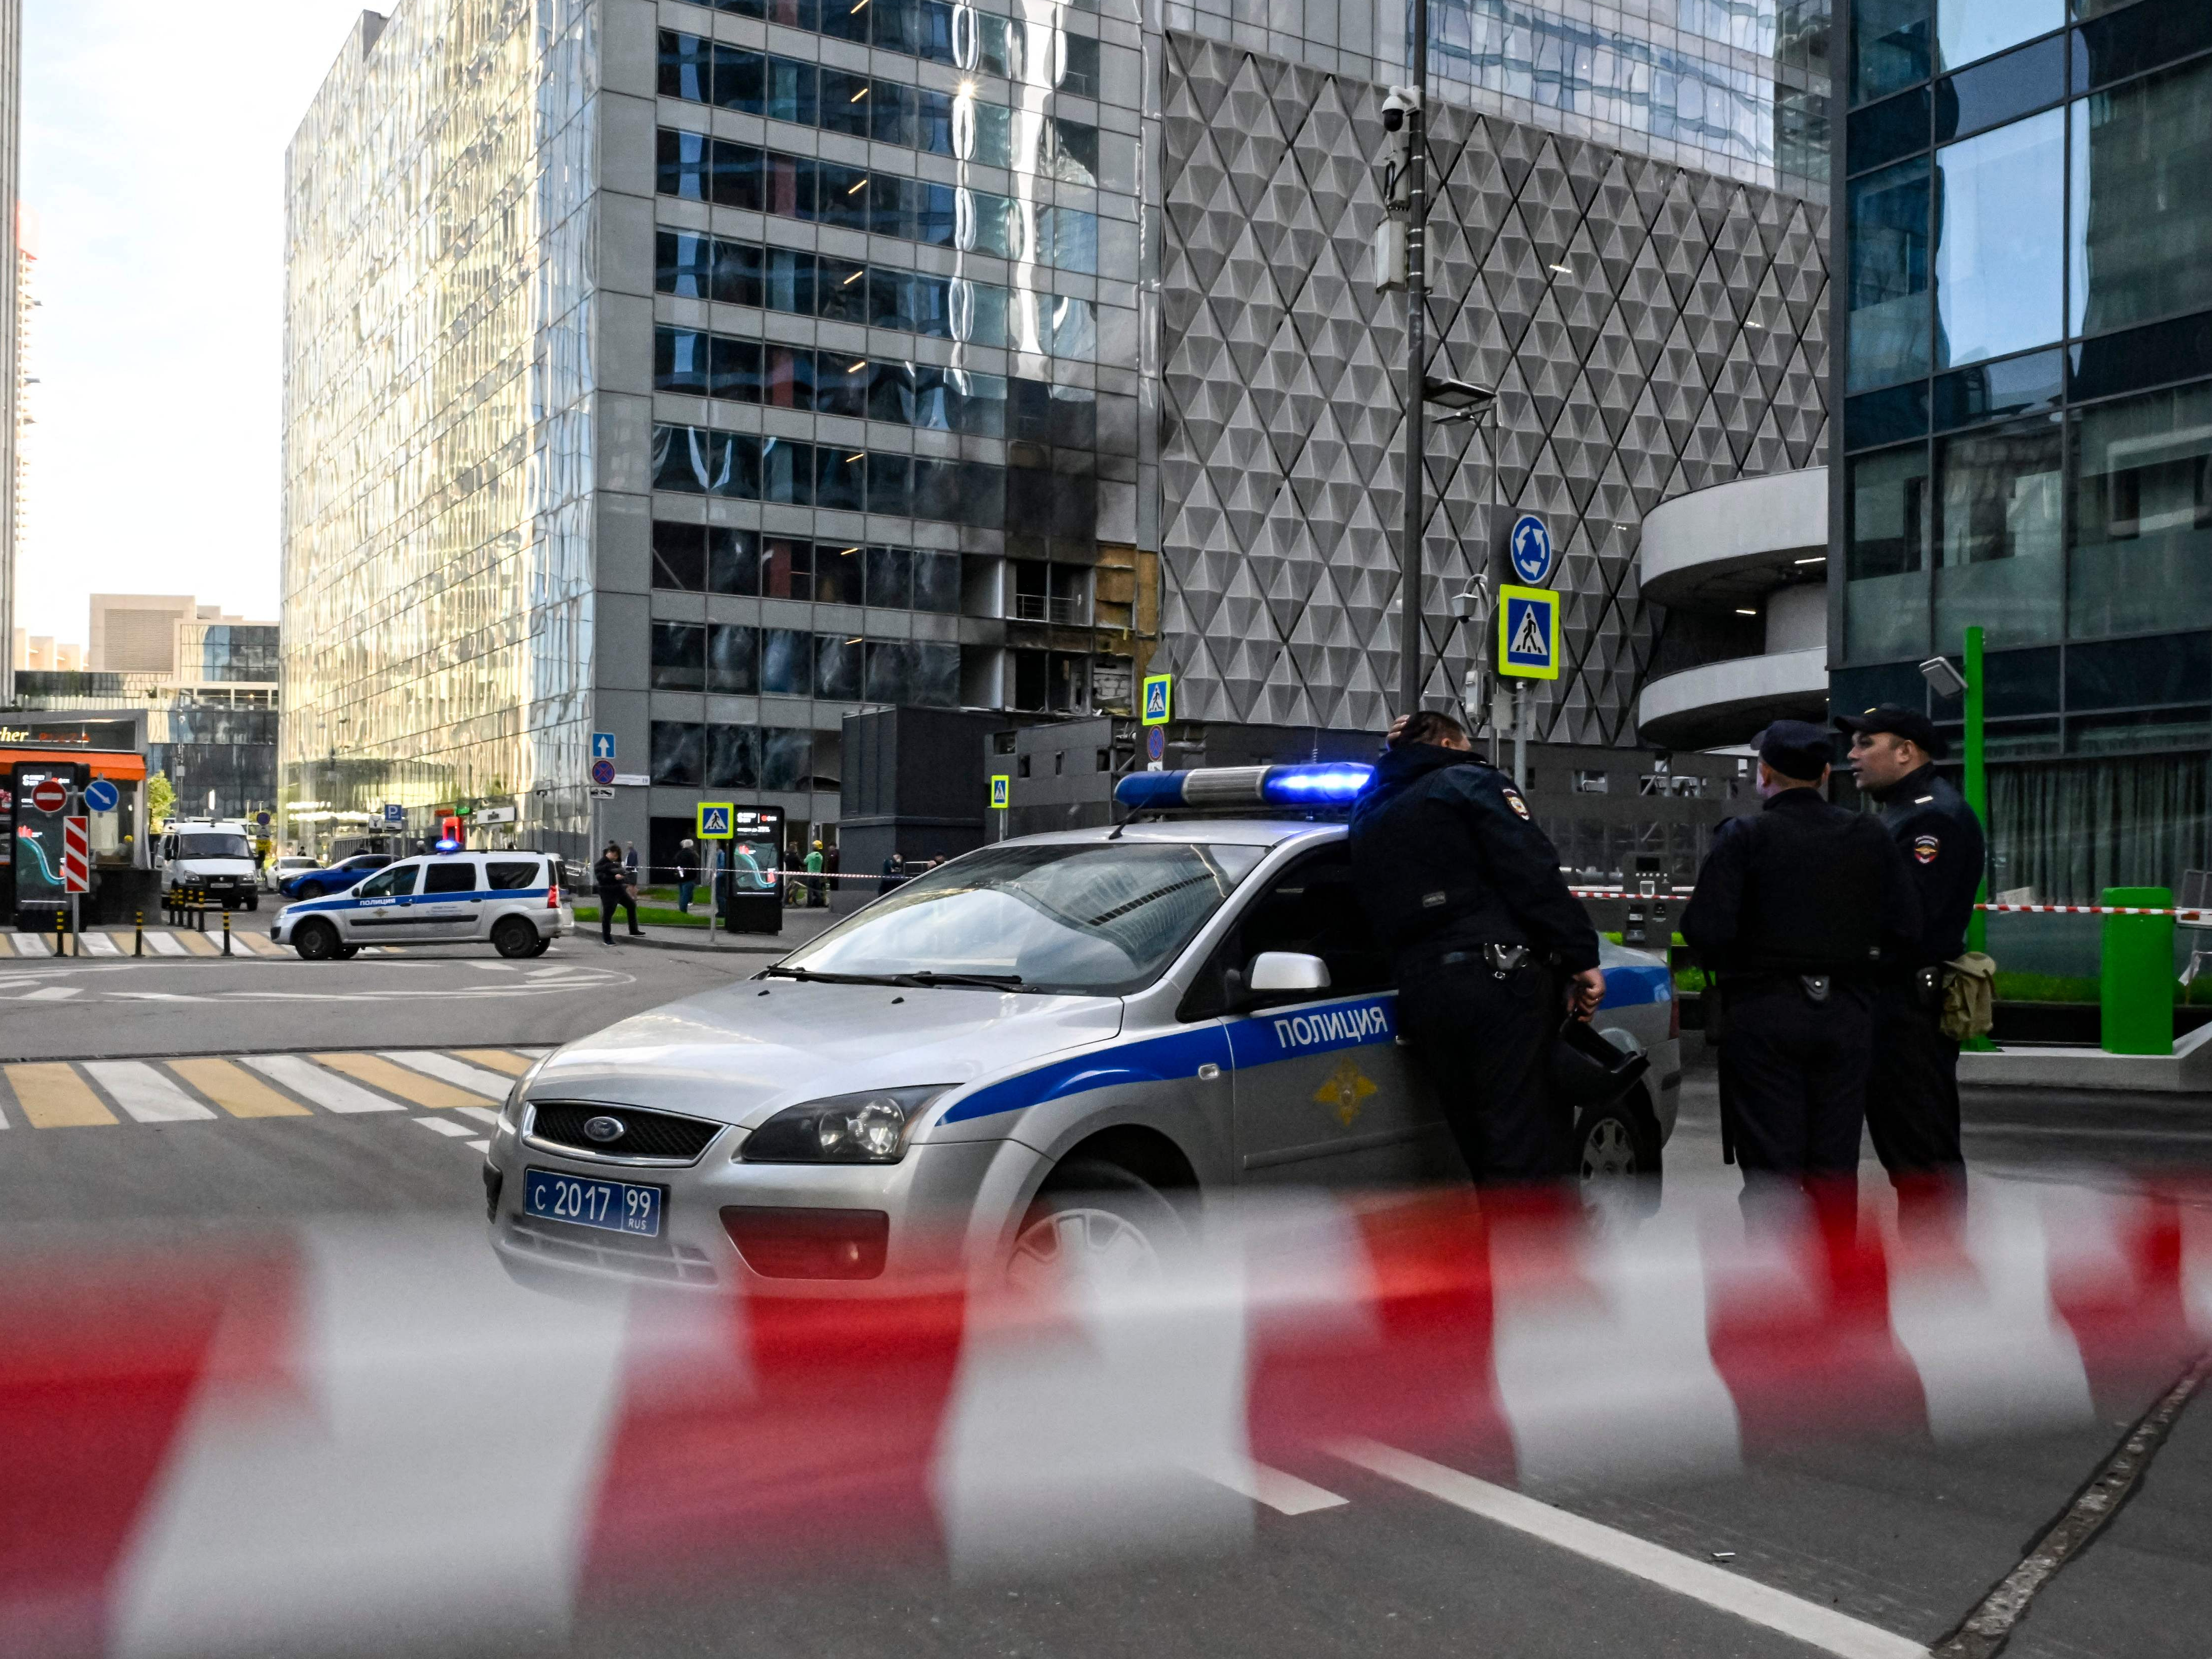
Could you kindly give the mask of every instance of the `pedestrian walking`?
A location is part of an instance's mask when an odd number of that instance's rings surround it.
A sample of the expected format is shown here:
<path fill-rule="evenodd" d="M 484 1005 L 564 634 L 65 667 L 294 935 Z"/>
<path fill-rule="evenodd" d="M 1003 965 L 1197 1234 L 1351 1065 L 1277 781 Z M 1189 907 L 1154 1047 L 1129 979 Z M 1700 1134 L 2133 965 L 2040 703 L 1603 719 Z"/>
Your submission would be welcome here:
<path fill-rule="evenodd" d="M 677 883 L 679 911 L 687 915 L 696 891 L 699 871 L 696 845 L 691 838 L 684 838 L 679 844 L 675 874 Z"/>
<path fill-rule="evenodd" d="M 1448 1124 L 1475 1182 L 1481 1186 L 1561 1182 L 1575 1170 L 1571 1114 L 1552 1085 L 1552 1052 L 1566 1015 L 1594 1012 L 1604 995 L 1597 936 L 1561 874 L 1557 853 L 1508 776 L 1475 757 L 1464 728 L 1446 715 L 1425 710 L 1394 723 L 1372 783 L 1354 805 L 1349 839 L 1357 883 L 1376 933 L 1395 959 L 1401 1030 L 1436 1090 Z"/>
<path fill-rule="evenodd" d="M 1880 805 L 1880 821 L 1900 852 L 1919 901 L 1921 927 L 1908 945 L 1885 966 L 1872 993 L 1875 1025 L 1867 1110 L 1869 1137 L 1898 1194 L 1901 1217 L 1962 1200 L 1966 1184 L 1956 1071 L 1960 1042 L 1943 1030 L 1945 1004 L 1986 869 L 1984 829 L 1959 791 L 1934 769 L 1946 751 L 1942 738 L 1924 712 L 1885 704 L 1834 723 L 1851 734 L 1850 757 L 1861 788 Z"/>
<path fill-rule="evenodd" d="M 1866 1101 L 1873 986 L 1885 954 L 1917 937 L 1919 904 L 1898 851 L 1872 817 L 1831 805 L 1823 797 L 1832 743 L 1826 730 L 1805 721 L 1777 721 L 1762 732 L 1757 746 L 1761 813 L 1722 824 L 1682 918 L 1681 933 L 1707 969 L 1719 975 L 1720 1076 L 1724 1136 L 1744 1174 L 1747 1212 L 1769 1203 L 1776 1189 L 1790 1185 L 1808 1191 L 1829 1223 L 1848 1233 L 1856 1212 L 1856 1175 Z"/>
<path fill-rule="evenodd" d="M 813 908 L 822 908 L 826 902 L 827 883 L 823 873 L 826 867 L 823 842 L 815 840 L 803 861 L 806 873 L 805 886 L 808 904 Z"/>
<path fill-rule="evenodd" d="M 635 872 L 624 860 L 622 848 L 611 841 L 593 866 L 594 883 L 599 903 L 603 944 L 611 945 L 613 915 L 617 905 L 626 910 L 629 937 L 642 937 L 637 917 Z"/>
<path fill-rule="evenodd" d="M 623 856 L 623 863 L 629 877 L 629 885 L 635 890 L 640 884 L 640 860 L 635 842 L 625 843 Z"/>

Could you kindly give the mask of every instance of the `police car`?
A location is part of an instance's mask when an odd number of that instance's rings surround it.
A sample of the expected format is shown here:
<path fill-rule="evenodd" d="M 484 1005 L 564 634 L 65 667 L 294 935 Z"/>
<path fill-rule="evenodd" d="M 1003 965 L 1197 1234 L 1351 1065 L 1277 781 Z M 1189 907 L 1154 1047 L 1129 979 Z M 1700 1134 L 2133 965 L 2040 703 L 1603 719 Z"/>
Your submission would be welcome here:
<path fill-rule="evenodd" d="M 1171 792 L 1188 807 L 1261 809 L 1243 817 L 1176 816 L 1011 840 L 968 854 L 902 885 L 750 979 L 624 1020 L 554 1052 L 517 1082 L 501 1115 L 483 1170 L 494 1248 L 519 1279 L 605 1276 L 836 1294 L 937 1257 L 948 1235 L 1005 1255 L 1011 1268 L 1139 1268 L 1185 1229 L 1198 1194 L 1275 1183 L 1366 1188 L 1468 1177 L 1409 1049 L 1400 1044 L 1389 959 L 1369 932 L 1342 823 L 1263 811 L 1343 804 L 1364 783 L 1369 768 L 1326 766 L 1237 769 L 1124 779 L 1121 799 Z M 1650 1062 L 1625 1097 L 1582 1115 L 1585 1180 L 1656 1174 L 1680 1081 L 1671 979 L 1662 958 L 1608 945 L 1601 1035 Z"/>
<path fill-rule="evenodd" d="M 562 900 L 558 860 L 536 852 L 444 852 L 395 860 L 342 894 L 289 904 L 278 914 L 270 932 L 275 943 L 291 945 L 307 961 L 353 957 L 364 945 L 437 944 L 488 940 L 503 957 L 542 956 L 555 938 L 574 932 L 574 912 Z"/>

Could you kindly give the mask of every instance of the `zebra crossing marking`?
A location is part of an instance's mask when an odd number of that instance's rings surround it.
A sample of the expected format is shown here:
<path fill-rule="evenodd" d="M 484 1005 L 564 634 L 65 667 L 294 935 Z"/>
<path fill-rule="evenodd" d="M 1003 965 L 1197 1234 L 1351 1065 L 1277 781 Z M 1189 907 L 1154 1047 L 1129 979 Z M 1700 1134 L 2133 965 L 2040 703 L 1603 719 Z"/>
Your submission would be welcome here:
<path fill-rule="evenodd" d="M 175 1082 L 152 1065 L 135 1060 L 85 1061 L 84 1069 L 131 1117 L 141 1122 L 172 1122 L 215 1119 L 216 1113 L 185 1093 Z"/>

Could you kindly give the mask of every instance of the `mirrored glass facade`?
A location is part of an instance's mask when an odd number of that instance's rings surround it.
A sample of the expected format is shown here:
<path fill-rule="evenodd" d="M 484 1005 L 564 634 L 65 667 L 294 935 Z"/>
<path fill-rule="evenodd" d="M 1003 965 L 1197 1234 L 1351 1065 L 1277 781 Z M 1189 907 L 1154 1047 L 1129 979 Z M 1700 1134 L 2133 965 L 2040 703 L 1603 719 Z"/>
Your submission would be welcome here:
<path fill-rule="evenodd" d="M 1844 573 L 1831 643 L 1838 707 L 1926 696 L 1911 665 L 1936 652 L 1957 657 L 1966 627 L 1981 625 L 1991 657 L 1990 713 L 1999 886 L 2035 887 L 2039 898 L 2093 900 L 2100 884 L 2169 884 L 2212 860 L 2203 750 L 2211 732 L 2212 562 L 2212 13 L 2191 0 L 2061 4 L 2058 0 L 1857 0 L 1848 15 L 1852 100 L 1840 161 L 1845 246 L 1844 464 L 1836 480 L 1835 553 Z"/>

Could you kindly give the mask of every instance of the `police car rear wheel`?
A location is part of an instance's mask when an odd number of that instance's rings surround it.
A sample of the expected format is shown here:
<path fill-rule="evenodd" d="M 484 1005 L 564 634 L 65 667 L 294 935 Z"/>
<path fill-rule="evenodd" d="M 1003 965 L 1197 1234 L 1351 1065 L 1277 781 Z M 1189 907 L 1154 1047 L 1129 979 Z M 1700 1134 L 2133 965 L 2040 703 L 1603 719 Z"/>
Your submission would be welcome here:
<path fill-rule="evenodd" d="M 491 938 L 498 954 L 503 957 L 516 958 L 534 954 L 533 946 L 538 943 L 538 931 L 529 921 L 520 917 L 510 917 L 501 921 L 492 931 Z"/>
<path fill-rule="evenodd" d="M 1662 1173 L 1662 1154 L 1656 1124 L 1636 1109 L 1632 1099 L 1586 1107 L 1578 1116 L 1575 1133 L 1580 1180 L 1587 1194 L 1595 1188 L 1626 1183 L 1656 1184 Z"/>
<path fill-rule="evenodd" d="M 1108 1284 L 1146 1283 L 1159 1277 L 1162 1254 L 1171 1251 L 1186 1235 L 1182 1218 L 1151 1184 L 1110 1164 L 1064 1166 L 1034 1201 L 1017 1236 L 1008 1268 L 1009 1281 L 1020 1289 L 1073 1278 Z"/>
<path fill-rule="evenodd" d="M 303 960 L 318 961 L 331 959 L 339 954 L 340 940 L 335 927 L 329 922 L 319 920 L 309 920 L 301 923 L 295 933 L 294 943 L 295 950 Z"/>

